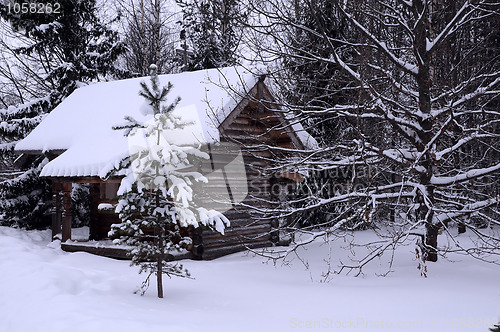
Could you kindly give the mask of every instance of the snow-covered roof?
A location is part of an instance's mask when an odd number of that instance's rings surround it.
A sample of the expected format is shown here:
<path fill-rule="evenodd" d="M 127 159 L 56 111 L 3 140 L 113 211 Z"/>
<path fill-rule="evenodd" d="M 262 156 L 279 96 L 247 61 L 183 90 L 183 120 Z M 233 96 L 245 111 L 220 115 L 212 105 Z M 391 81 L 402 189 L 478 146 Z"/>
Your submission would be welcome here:
<path fill-rule="evenodd" d="M 97 83 L 77 89 L 57 107 L 24 139 L 16 145 L 15 150 L 35 152 L 64 151 L 61 155 L 49 162 L 42 170 L 41 176 L 56 177 L 100 176 L 104 170 L 128 154 L 128 142 L 122 130 L 112 130 L 113 126 L 125 124 L 124 116 L 130 116 L 140 122 L 146 122 L 152 116 L 141 111 L 146 100 L 138 94 L 140 88 L 140 82 L 144 81 L 149 84 L 149 77 Z M 219 125 L 257 82 L 257 76 L 239 66 L 219 69 L 214 69 L 159 76 L 161 85 L 167 85 L 169 81 L 173 85 L 166 102 L 171 103 L 179 96 L 181 100 L 173 112 L 188 120 L 195 120 L 196 125 L 178 131 L 172 135 L 173 143 L 202 142 L 200 143 L 219 141 Z"/>

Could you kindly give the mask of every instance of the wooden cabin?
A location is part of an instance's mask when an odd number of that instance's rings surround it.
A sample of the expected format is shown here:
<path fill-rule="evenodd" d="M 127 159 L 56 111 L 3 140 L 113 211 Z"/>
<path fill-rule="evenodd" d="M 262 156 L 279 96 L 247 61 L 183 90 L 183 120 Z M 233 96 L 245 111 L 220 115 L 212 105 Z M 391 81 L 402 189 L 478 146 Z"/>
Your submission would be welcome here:
<path fill-rule="evenodd" d="M 261 211 L 271 208 L 284 199 L 278 189 L 302 181 L 302 176 L 295 172 L 269 171 L 277 159 L 292 155 L 287 150 L 306 149 L 316 146 L 314 139 L 306 133 L 300 124 L 289 120 L 290 116 L 277 107 L 263 75 L 256 75 L 239 66 L 159 76 L 161 84 L 173 83 L 167 102 L 179 96 L 181 100 L 174 112 L 196 121 L 195 127 L 187 127 L 178 133 L 172 133 L 172 138 L 189 137 L 195 142 L 200 141 L 211 158 L 201 165 L 200 171 L 210 179 L 202 190 L 207 195 L 202 197 L 212 206 L 219 204 L 231 224 L 223 235 L 207 230 L 196 229 L 192 234 L 194 244 L 192 250 L 184 256 L 196 259 L 210 259 L 251 247 L 264 247 L 282 242 L 277 227 L 280 221 L 266 216 Z M 111 127 L 124 123 L 124 116 L 130 116 L 139 121 L 146 121 L 147 117 L 142 110 L 145 100 L 138 95 L 141 81 L 149 82 L 149 77 L 117 81 L 93 84 L 78 89 L 49 114 L 26 138 L 17 144 L 16 151 L 26 154 L 46 154 L 48 161 L 40 175 L 52 180 L 54 201 L 52 230 L 54 238 L 60 237 L 63 249 L 69 251 L 83 250 L 116 258 L 125 258 L 124 250 L 105 243 L 111 224 L 120 222 L 113 210 L 99 208 L 117 202 L 117 191 L 123 174 L 115 174 L 107 179 L 103 176 L 128 153 L 127 136 Z M 72 241 L 71 191 L 74 183 L 88 183 L 90 187 L 91 205 L 91 222 L 88 242 Z M 223 192 L 231 201 L 215 203 L 214 194 Z M 210 175 L 218 172 L 219 176 L 211 180 Z"/>

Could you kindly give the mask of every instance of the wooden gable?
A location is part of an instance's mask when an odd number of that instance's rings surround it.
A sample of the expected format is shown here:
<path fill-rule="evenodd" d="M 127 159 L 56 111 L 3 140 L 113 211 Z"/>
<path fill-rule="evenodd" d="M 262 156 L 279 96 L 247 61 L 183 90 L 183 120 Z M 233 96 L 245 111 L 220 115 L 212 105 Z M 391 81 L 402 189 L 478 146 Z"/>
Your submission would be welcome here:
<path fill-rule="evenodd" d="M 292 128 L 267 87 L 263 81 L 263 77 L 261 77 L 258 82 L 224 120 L 219 126 L 219 131 L 222 138 L 239 143 L 243 146 L 261 146 L 266 145 L 271 148 L 278 147 L 288 149 L 304 149 L 304 146 Z"/>

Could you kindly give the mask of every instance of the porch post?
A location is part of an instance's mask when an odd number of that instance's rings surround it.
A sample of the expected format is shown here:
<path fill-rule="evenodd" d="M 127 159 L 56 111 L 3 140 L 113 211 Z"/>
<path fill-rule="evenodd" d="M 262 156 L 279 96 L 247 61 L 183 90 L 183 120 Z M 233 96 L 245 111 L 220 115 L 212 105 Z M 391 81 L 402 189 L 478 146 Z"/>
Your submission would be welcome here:
<path fill-rule="evenodd" d="M 52 212 L 52 240 L 55 240 L 61 232 L 61 228 L 62 224 L 61 219 L 61 197 L 60 193 L 62 189 L 61 187 L 61 183 L 53 178 L 52 183 L 52 190 L 53 196 L 52 205 L 53 203 Z"/>
<path fill-rule="evenodd" d="M 89 240 L 100 240 L 99 227 L 99 214 L 98 207 L 100 196 L 100 183 L 90 183 L 90 198 L 91 200 L 90 204 L 91 210 L 90 221 Z"/>
<path fill-rule="evenodd" d="M 72 221 L 71 204 L 71 200 L 72 182 L 62 182 L 62 189 L 63 193 L 62 202 L 63 209 L 62 216 L 62 242 L 64 242 L 71 239 L 71 229 Z"/>

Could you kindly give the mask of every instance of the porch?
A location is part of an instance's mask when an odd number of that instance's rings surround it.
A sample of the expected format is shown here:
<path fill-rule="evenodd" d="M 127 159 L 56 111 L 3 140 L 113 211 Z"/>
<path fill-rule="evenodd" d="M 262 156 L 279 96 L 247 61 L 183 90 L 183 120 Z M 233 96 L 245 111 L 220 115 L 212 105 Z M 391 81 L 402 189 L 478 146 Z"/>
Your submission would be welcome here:
<path fill-rule="evenodd" d="M 123 260 L 131 259 L 127 255 L 128 246 L 114 244 L 112 240 L 108 239 L 94 240 L 89 240 L 90 232 L 90 228 L 86 226 L 85 227 L 75 228 L 71 229 L 71 238 L 61 243 L 61 249 L 67 252 L 85 252 L 105 257 Z M 185 250 L 181 252 L 172 254 L 168 256 L 167 260 L 170 261 L 185 259 L 193 259 L 193 254 Z"/>

